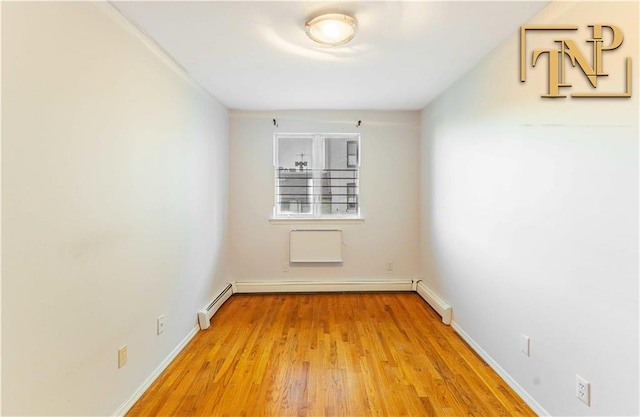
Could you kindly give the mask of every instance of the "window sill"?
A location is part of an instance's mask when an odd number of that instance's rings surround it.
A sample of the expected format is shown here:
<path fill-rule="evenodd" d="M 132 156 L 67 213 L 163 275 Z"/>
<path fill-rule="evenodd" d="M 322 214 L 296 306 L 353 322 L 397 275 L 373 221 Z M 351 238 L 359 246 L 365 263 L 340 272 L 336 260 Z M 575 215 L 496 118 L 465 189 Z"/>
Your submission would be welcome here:
<path fill-rule="evenodd" d="M 363 223 L 365 219 L 361 217 L 357 218 L 353 217 L 333 217 L 311 218 L 291 217 L 271 218 L 269 220 L 269 224 L 290 224 L 294 223 L 299 224 L 339 223 L 344 224 L 354 223 L 355 224 L 359 223 Z"/>

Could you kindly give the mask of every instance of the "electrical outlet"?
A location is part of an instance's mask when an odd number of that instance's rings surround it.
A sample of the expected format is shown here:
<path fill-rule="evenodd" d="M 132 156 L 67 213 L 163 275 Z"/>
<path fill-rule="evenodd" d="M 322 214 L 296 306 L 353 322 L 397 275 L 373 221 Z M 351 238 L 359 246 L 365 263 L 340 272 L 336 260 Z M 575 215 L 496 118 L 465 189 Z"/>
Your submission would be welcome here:
<path fill-rule="evenodd" d="M 393 261 L 388 261 L 387 264 L 387 271 L 392 271 L 393 269 Z"/>
<path fill-rule="evenodd" d="M 127 345 L 125 345 L 118 349 L 118 368 L 121 368 L 126 365 L 127 361 Z"/>
<path fill-rule="evenodd" d="M 160 335 L 164 330 L 165 323 L 164 322 L 164 315 L 161 315 L 157 317 L 157 335 Z"/>
<path fill-rule="evenodd" d="M 284 262 L 283 265 L 282 269 L 285 273 L 289 272 L 289 264 L 288 262 Z"/>
<path fill-rule="evenodd" d="M 576 397 L 583 402 L 589 406 L 590 406 L 590 383 L 578 375 L 576 375 Z"/>
<path fill-rule="evenodd" d="M 530 339 L 527 335 L 521 334 L 521 352 L 527 356 L 530 356 Z"/>

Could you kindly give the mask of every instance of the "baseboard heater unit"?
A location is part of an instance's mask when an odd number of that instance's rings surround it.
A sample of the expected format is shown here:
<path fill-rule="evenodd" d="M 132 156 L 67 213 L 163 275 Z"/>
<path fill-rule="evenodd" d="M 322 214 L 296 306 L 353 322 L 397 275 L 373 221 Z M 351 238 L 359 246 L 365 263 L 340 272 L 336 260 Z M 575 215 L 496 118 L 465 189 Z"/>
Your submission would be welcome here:
<path fill-rule="evenodd" d="M 452 320 L 452 308 L 445 302 L 434 292 L 429 288 L 421 281 L 418 281 L 416 287 L 416 292 L 439 314 L 442 318 L 442 322 L 447 325 L 450 325 Z"/>
<path fill-rule="evenodd" d="M 296 229 L 290 231 L 289 260 L 292 263 L 339 263 L 343 262 L 342 255 L 342 230 L 330 230 L 324 229 L 304 230 Z"/>
<path fill-rule="evenodd" d="M 204 308 L 198 312 L 198 319 L 201 330 L 208 329 L 210 326 L 210 321 L 212 317 L 216 312 L 233 294 L 233 288 L 231 284 L 228 284 L 222 292 L 212 301 Z"/>

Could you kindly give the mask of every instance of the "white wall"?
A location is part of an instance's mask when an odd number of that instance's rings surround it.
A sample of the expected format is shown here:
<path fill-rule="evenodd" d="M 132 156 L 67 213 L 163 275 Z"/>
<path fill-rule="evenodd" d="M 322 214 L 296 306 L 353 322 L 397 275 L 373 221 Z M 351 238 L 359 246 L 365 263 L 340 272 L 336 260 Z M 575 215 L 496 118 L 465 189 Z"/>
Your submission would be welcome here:
<path fill-rule="evenodd" d="M 228 121 L 226 109 L 187 80 L 179 71 L 144 41 L 109 5 L 94 3 L 2 3 L 2 175 L 3 198 L 2 321 L 2 415 L 109 415 L 119 409 L 196 325 L 196 311 L 227 282 L 225 252 L 228 179 Z M 123 369 L 117 370 L 117 349 L 127 343 L 129 362 Z M 156 316 L 165 314 L 166 331 L 156 336 Z"/>
<path fill-rule="evenodd" d="M 621 91 L 624 86 L 624 57 L 633 56 L 633 99 L 544 99 L 547 64 L 529 70 L 526 84 L 519 81 L 519 36 L 513 36 L 422 112 L 421 148 L 421 229 L 422 271 L 428 284 L 453 306 L 454 321 L 545 410 L 553 415 L 638 415 L 638 303 L 638 66 L 638 3 L 553 3 L 530 23 L 579 25 L 584 39 L 591 37 L 585 26 L 596 22 L 616 24 L 624 30 L 625 40 L 621 48 L 605 55 L 605 70 L 610 73 L 609 88 Z M 592 406 L 588 407 L 575 398 L 575 377 L 577 373 L 592 383 Z M 520 354 L 520 333 L 531 337 L 531 357 Z M 577 84 L 583 82 L 579 73 L 571 80 Z M 579 43 L 586 53 L 590 44 Z"/>
<path fill-rule="evenodd" d="M 230 251 L 233 279 L 239 281 L 316 280 L 320 279 L 343 280 L 382 278 L 386 279 L 415 278 L 418 271 L 418 233 L 416 226 L 418 219 L 418 170 L 419 112 L 327 111 L 302 111 L 256 112 L 230 111 Z M 269 220 L 273 210 L 274 194 L 273 161 L 273 136 L 274 132 L 321 133 L 361 132 L 361 156 L 360 195 L 361 211 L 365 219 L 363 223 L 271 224 Z M 283 265 L 288 262 L 288 235 L 291 228 L 340 228 L 344 231 L 343 266 L 292 266 L 288 272 L 283 272 Z M 386 271 L 387 261 L 394 261 L 394 271 Z M 273 127 L 272 118 L 277 118 L 279 127 Z M 356 128 L 357 120 L 362 120 L 362 127 Z"/>

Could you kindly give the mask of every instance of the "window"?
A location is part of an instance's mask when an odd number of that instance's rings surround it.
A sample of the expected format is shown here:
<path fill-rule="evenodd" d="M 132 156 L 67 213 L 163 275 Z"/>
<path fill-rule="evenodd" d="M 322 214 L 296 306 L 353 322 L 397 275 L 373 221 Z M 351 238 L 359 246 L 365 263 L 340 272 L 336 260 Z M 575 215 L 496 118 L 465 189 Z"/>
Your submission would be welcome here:
<path fill-rule="evenodd" d="M 275 194 L 274 218 L 359 218 L 359 200 L 360 134 L 275 134 L 274 141 Z"/>

